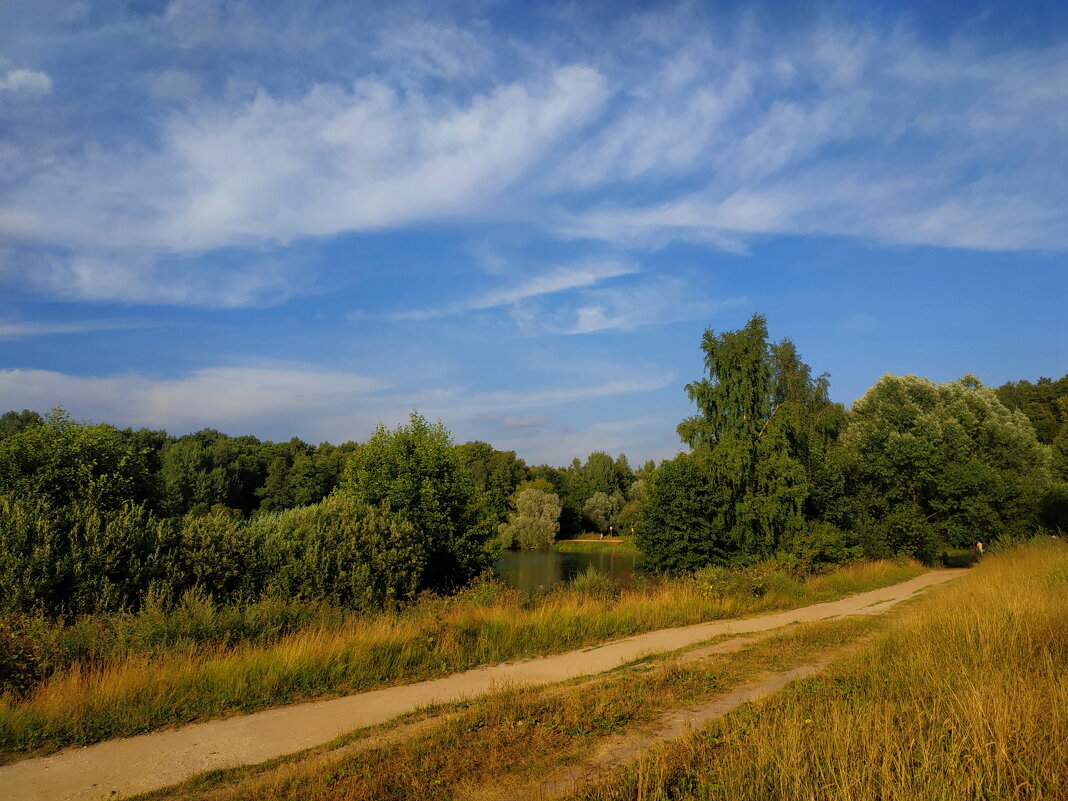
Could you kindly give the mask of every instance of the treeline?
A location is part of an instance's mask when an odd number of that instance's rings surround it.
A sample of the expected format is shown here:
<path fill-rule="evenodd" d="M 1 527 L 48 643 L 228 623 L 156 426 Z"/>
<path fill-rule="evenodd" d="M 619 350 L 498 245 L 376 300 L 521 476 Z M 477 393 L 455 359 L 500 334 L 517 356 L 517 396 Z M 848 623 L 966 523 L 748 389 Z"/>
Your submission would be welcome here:
<path fill-rule="evenodd" d="M 455 446 L 445 428 L 413 414 L 409 423 L 391 431 L 380 427 L 366 443 L 310 446 L 296 439 L 278 444 L 208 430 L 177 438 L 161 432 L 76 422 L 60 409 L 45 416 L 26 410 L 0 417 L 0 610 L 70 617 L 85 613 L 137 609 L 149 601 L 169 607 L 193 589 L 220 603 L 243 604 L 265 596 L 324 600 L 356 608 L 408 601 L 421 591 L 449 592 L 465 584 L 489 565 L 500 542 L 499 527 L 516 508 L 516 490 L 534 486 L 560 492 L 550 540 L 521 538 L 515 545 L 547 545 L 561 529 L 570 535 L 590 526 L 608 526 L 609 516 L 622 512 L 639 481 L 625 461 L 598 452 L 568 468 L 529 467 L 511 451 L 499 451 L 480 441 Z"/>
<path fill-rule="evenodd" d="M 206 430 L 184 436 L 72 421 L 63 411 L 7 413 L 0 418 L 0 610 L 68 617 L 99 611 L 136 610 L 149 601 L 169 606 L 193 589 L 220 603 L 240 604 L 266 596 L 319 599 L 357 608 L 406 602 L 422 591 L 452 592 L 487 568 L 499 547 L 546 547 L 559 537 L 590 531 L 634 532 L 649 570 L 675 572 L 711 565 L 744 565 L 771 558 L 802 571 L 855 559 L 907 554 L 932 563 L 947 549 L 970 547 L 976 541 L 1068 529 L 1068 377 L 987 389 L 971 376 L 942 386 L 914 376 L 885 376 L 848 410 L 829 399 L 827 375 L 813 375 L 790 341 L 769 342 L 764 318 L 757 315 L 740 331 L 706 332 L 702 340 L 707 376 L 686 386 L 697 410 L 677 428 L 687 453 L 633 470 L 625 457 L 596 452 L 565 467 L 533 466 L 482 441 L 455 445 L 445 427 L 414 415 L 393 431 L 380 426 L 366 443 L 308 445 L 297 438 L 280 444 Z"/>
<path fill-rule="evenodd" d="M 947 549 L 970 548 L 976 541 L 1029 536 L 1042 527 L 1055 532 L 1068 529 L 1068 460 L 1064 446 L 1067 381 L 1009 384 L 994 392 L 971 376 L 942 385 L 914 376 L 884 376 L 848 411 L 828 399 L 826 375 L 814 377 L 790 341 L 769 342 L 764 318 L 757 315 L 741 330 L 719 334 L 706 330 L 702 343 L 708 376 L 686 387 L 698 410 L 677 429 L 691 451 L 661 464 L 654 473 L 638 528 L 638 543 L 650 568 L 672 571 L 712 564 L 728 565 L 775 557 L 807 568 L 862 557 L 913 556 L 931 564 Z M 1050 445 L 1040 441 L 1031 414 L 1042 422 Z M 1011 398 L 1016 410 L 1006 407 L 998 395 Z"/>
<path fill-rule="evenodd" d="M 37 459 L 44 448 L 80 463 L 93 443 L 104 459 L 115 459 L 120 452 L 127 461 L 124 471 L 131 482 L 124 499 L 146 504 L 153 511 L 172 517 L 222 504 L 247 516 L 259 511 L 279 511 L 319 502 L 336 488 L 347 460 L 356 448 L 356 443 L 310 445 L 297 438 L 281 443 L 260 440 L 253 436 L 232 437 L 210 428 L 178 437 L 156 430 L 116 429 L 108 425 L 81 426 L 70 421 L 60 409 L 45 419 L 35 411 L 24 410 L 20 413 L 9 411 L 0 418 L 0 441 L 33 429 L 23 447 L 34 454 L 28 458 Z M 24 470 L 11 477 L 15 482 L 54 485 L 57 475 L 44 467 L 31 473 Z M 63 451 L 64 446 L 74 450 L 69 454 Z"/>

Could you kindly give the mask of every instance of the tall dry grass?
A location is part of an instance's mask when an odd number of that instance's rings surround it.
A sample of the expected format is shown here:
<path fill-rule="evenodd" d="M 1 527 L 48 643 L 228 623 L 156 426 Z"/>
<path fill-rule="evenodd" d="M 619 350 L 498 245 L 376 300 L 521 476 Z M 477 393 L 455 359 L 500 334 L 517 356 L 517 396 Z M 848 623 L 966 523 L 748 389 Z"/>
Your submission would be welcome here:
<path fill-rule="evenodd" d="M 1012 551 L 988 557 L 967 576 L 907 612 L 899 626 L 819 678 L 797 682 L 773 698 L 740 711 L 686 741 L 639 761 L 621 780 L 580 795 L 587 799 L 805 799 L 912 801 L 916 799 L 1068 799 L 1068 546 L 1048 542 L 1027 544 Z"/>
<path fill-rule="evenodd" d="M 0 757 L 73 743 L 81 744 L 153 730 L 159 727 L 320 696 L 409 681 L 509 659 L 558 652 L 641 631 L 793 607 L 892 584 L 923 572 L 917 565 L 886 562 L 853 565 L 803 582 L 775 572 L 763 573 L 759 586 L 742 582 L 732 594 L 711 593 L 701 579 L 650 580 L 634 588 L 605 587 L 603 582 L 561 588 L 534 596 L 483 583 L 453 597 L 428 599 L 404 611 L 351 618 L 337 627 L 315 627 L 286 634 L 273 641 L 184 647 L 174 652 L 133 653 L 104 662 L 78 663 L 49 677 L 26 698 L 0 697 Z"/>

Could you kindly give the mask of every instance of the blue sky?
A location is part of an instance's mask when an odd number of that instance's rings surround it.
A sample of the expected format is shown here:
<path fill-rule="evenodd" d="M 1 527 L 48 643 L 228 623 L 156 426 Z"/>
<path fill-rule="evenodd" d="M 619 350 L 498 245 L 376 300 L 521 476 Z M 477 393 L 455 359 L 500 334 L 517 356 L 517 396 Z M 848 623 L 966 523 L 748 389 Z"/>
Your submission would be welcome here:
<path fill-rule="evenodd" d="M 1068 6 L 1062 3 L 260 3 L 225 0 L 58 2 L 10 0 L 0 6 L 0 408 L 67 408 L 75 418 L 183 433 L 205 427 L 275 439 L 365 440 L 379 421 L 395 426 L 414 408 L 447 424 L 458 440 L 483 439 L 534 462 L 562 464 L 598 449 L 640 460 L 669 457 L 680 448 L 674 426 L 691 411 L 682 387 L 701 374 L 700 333 L 740 327 L 755 312 L 766 314 L 772 338 L 791 337 L 815 373 L 830 372 L 833 398 L 849 404 L 884 373 L 915 373 L 942 382 L 971 372 L 989 384 L 1068 372 Z"/>

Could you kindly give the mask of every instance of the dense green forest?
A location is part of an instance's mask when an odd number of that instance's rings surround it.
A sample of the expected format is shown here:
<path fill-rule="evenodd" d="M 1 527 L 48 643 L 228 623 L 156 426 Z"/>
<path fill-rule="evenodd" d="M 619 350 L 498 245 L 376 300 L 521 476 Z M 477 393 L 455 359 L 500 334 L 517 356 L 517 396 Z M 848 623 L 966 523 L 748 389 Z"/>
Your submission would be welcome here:
<path fill-rule="evenodd" d="M 990 390 L 970 376 L 942 385 L 914 376 L 884 376 L 849 410 L 830 400 L 827 374 L 814 376 L 791 341 L 770 342 L 764 318 L 758 315 L 738 331 L 705 332 L 701 345 L 708 374 L 686 386 L 696 412 L 677 427 L 688 450 L 669 460 L 633 469 L 625 457 L 596 452 L 565 467 L 533 466 L 484 442 L 454 443 L 447 429 L 416 414 L 393 431 L 381 426 L 365 443 L 272 442 L 206 430 L 182 436 L 73 421 L 63 410 L 11 412 L 0 417 L 0 610 L 60 617 L 172 604 L 193 588 L 219 603 L 239 604 L 270 596 L 324 600 L 358 609 L 408 601 L 422 591 L 452 592 L 484 571 L 500 547 L 546 547 L 558 538 L 609 528 L 634 534 L 648 571 L 679 572 L 711 565 L 745 565 L 770 558 L 801 572 L 856 559 L 908 555 L 933 563 L 943 551 L 986 541 L 1068 530 L 1068 378 L 1021 381 Z"/>

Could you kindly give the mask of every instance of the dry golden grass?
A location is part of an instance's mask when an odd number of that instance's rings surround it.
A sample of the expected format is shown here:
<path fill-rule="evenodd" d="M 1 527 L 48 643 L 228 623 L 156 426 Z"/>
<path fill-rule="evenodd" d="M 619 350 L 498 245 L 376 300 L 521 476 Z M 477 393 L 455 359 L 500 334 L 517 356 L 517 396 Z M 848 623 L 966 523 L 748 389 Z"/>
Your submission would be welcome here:
<path fill-rule="evenodd" d="M 985 559 L 969 576 L 905 612 L 898 627 L 818 678 L 797 682 L 775 697 L 739 711 L 701 733 L 643 758 L 618 780 L 575 796 L 584 799 L 779 799 L 851 801 L 937 799 L 1066 799 L 1068 790 L 1068 546 L 1049 542 L 1026 545 Z"/>
<path fill-rule="evenodd" d="M 189 648 L 153 656 L 133 655 L 90 667 L 78 665 L 54 675 L 25 700 L 0 696 L 0 756 L 143 732 L 169 725 L 326 695 L 415 680 L 508 659 L 561 652 L 641 631 L 799 606 L 895 583 L 923 572 L 918 566 L 884 562 L 853 565 L 802 583 L 779 574 L 759 596 L 747 591 L 724 597 L 711 597 L 698 582 L 686 579 L 657 581 L 613 595 L 590 594 L 564 588 L 535 599 L 489 584 L 449 598 L 431 599 L 402 613 L 374 615 L 349 621 L 339 628 L 315 628 L 291 633 L 272 642 Z"/>
<path fill-rule="evenodd" d="M 759 641 L 738 652 L 689 660 L 666 655 L 571 686 L 536 689 L 509 689 L 468 704 L 452 705 L 440 711 L 439 723 L 406 738 L 357 750 L 347 743 L 263 767 L 223 772 L 148 797 L 155 799 L 192 799 L 208 801 L 332 799 L 338 801 L 509 797 L 532 780 L 595 753 L 598 744 L 620 732 L 629 731 L 658 716 L 662 710 L 700 704 L 762 673 L 790 668 L 827 649 L 851 642 L 886 624 L 886 620 L 865 618 L 801 625 Z"/>

